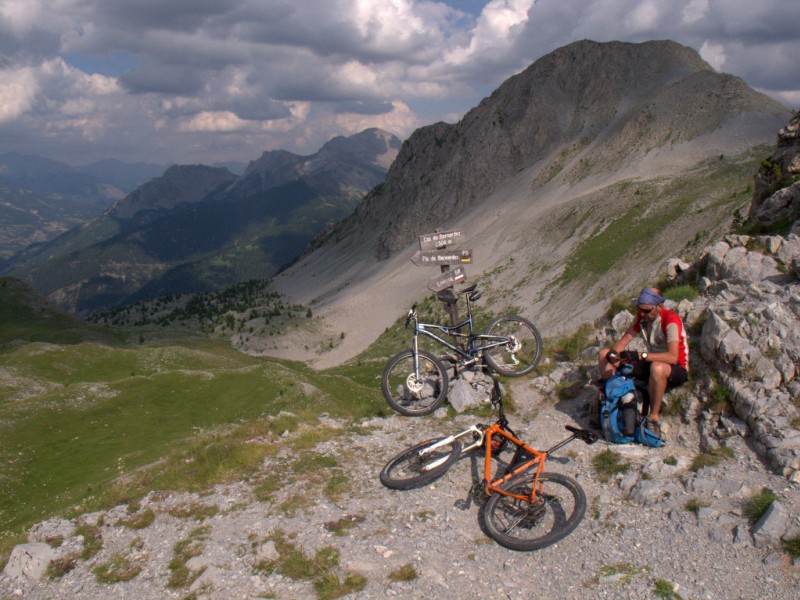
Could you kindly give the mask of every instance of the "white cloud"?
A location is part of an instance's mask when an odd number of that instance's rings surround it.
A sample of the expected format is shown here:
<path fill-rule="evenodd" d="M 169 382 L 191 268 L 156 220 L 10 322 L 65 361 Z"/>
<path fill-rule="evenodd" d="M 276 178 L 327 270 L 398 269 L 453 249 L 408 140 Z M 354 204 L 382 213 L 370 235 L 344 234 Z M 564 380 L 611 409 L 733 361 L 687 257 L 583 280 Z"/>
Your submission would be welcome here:
<path fill-rule="evenodd" d="M 348 6 L 352 6 L 352 21 L 362 40 L 367 46 L 381 52 L 391 53 L 393 48 L 400 46 L 405 46 L 417 36 L 428 34 L 429 28 L 425 22 L 414 12 L 413 3 L 403 0 L 359 0 L 340 3 L 338 8 L 346 13 Z"/>
<path fill-rule="evenodd" d="M 22 38 L 35 28 L 36 24 L 45 20 L 43 13 L 43 8 L 41 0 L 0 0 L 0 27 L 4 30 L 14 35 L 18 38 Z"/>
<path fill-rule="evenodd" d="M 694 23 L 707 16 L 709 8 L 709 0 L 690 0 L 683 9 L 682 12 L 683 22 L 687 24 Z"/>
<path fill-rule="evenodd" d="M 33 70 L 29 68 L 20 68 L 18 69 L 8 69 L 0 70 L 0 123 L 13 120 L 19 117 L 29 110 L 38 92 L 38 85 Z"/>
<path fill-rule="evenodd" d="M 205 162 L 210 157 L 248 160 L 267 148 L 311 152 L 332 137 L 375 125 L 403 135 L 435 120 L 454 120 L 508 78 L 541 56 L 578 39 L 638 41 L 669 38 L 697 49 L 714 68 L 743 77 L 749 84 L 782 99 L 794 97 L 799 87 L 800 2 L 769 0 L 490 0 L 480 13 L 459 0 L 157 0 L 0 0 L 0 151 L 42 144 L 40 154 L 79 161 L 77 140 L 92 138 L 93 144 L 83 146 L 86 161 L 112 156 L 126 160 L 154 160 L 156 155 L 181 162 Z"/>
<path fill-rule="evenodd" d="M 239 131 L 247 127 L 248 123 L 237 117 L 234 113 L 227 111 L 220 111 L 216 112 L 208 111 L 203 111 L 189 119 L 181 121 L 178 125 L 178 131 L 187 132 L 226 132 Z"/>
<path fill-rule="evenodd" d="M 702 45 L 699 51 L 700 56 L 718 71 L 722 70 L 727 60 L 725 48 L 722 44 L 716 44 L 705 41 Z"/>
<path fill-rule="evenodd" d="M 647 1 L 637 3 L 631 12 L 625 17 L 624 22 L 626 26 L 630 31 L 635 32 L 653 30 L 658 22 L 661 13 L 660 8 L 665 5 L 652 0 Z"/>
<path fill-rule="evenodd" d="M 514 38 L 522 32 L 521 26 L 527 22 L 529 11 L 534 4 L 533 0 L 492 0 L 486 6 L 481 14 L 475 27 L 470 33 L 469 45 L 465 47 L 455 47 L 446 53 L 445 62 L 457 65 L 463 65 L 482 53 L 500 52 L 512 46 Z"/>

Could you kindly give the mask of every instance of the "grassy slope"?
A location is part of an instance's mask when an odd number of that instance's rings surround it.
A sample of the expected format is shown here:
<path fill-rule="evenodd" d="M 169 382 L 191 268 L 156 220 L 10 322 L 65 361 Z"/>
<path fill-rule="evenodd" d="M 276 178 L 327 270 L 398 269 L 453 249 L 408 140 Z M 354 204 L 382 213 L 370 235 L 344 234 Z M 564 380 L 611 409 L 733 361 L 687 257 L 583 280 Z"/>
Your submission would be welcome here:
<path fill-rule="evenodd" d="M 0 319 L 0 427 L 0 532 L 13 533 L 51 515 L 68 513 L 76 505 L 85 511 L 109 504 L 119 485 L 119 477 L 160 461 L 132 492 L 130 486 L 123 493 L 146 494 L 142 486 L 185 487 L 208 485 L 231 476 L 242 476 L 242 468 L 254 467 L 268 449 L 242 443 L 261 428 L 268 435 L 305 422 L 313 427 L 320 413 L 356 418 L 382 413 L 384 406 L 377 383 L 381 365 L 353 366 L 319 374 L 299 364 L 258 359 L 237 353 L 221 342 L 194 340 L 163 341 L 147 345 L 126 345 L 97 327 L 90 328 L 45 309 L 30 310 L 21 305 L 12 311 L 3 310 Z M 296 417 L 273 419 L 283 411 L 291 411 Z M 3 299 L 5 309 L 14 304 Z"/>
<path fill-rule="evenodd" d="M 718 236 L 737 208 L 745 212 L 752 194 L 752 179 L 761 155 L 760 148 L 742 156 L 724 157 L 706 162 L 690 173 L 666 181 L 654 180 L 622 183 L 618 187 L 623 188 L 634 185 L 636 199 L 630 208 L 610 223 L 604 225 L 601 211 L 589 215 L 599 223 L 594 233 L 580 243 L 570 258 L 563 276 L 565 282 L 585 277 L 587 273 L 601 275 L 612 269 L 622 266 L 631 254 L 645 253 L 662 237 L 676 245 L 666 251 L 691 259 L 692 252 Z"/>

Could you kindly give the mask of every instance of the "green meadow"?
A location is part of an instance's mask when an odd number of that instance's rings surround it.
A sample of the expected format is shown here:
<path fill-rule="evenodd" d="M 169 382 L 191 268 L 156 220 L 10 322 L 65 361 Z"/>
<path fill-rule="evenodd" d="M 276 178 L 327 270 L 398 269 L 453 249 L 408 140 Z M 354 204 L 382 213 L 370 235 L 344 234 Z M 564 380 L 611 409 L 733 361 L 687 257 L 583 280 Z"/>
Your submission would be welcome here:
<path fill-rule="evenodd" d="M 274 448 L 279 433 L 302 425 L 313 431 L 320 414 L 357 420 L 387 412 L 380 390 L 381 361 L 318 372 L 298 363 L 255 358 L 235 352 L 225 342 L 192 338 L 142 344 L 125 343 L 119 334 L 81 324 L 70 318 L 44 311 L 4 310 L 5 297 L 0 302 L 0 531 L 6 537 L 16 535 L 37 521 L 56 515 L 69 516 L 80 511 L 99 510 L 120 501 L 133 501 L 151 489 L 199 489 L 220 482 L 248 476 Z"/>

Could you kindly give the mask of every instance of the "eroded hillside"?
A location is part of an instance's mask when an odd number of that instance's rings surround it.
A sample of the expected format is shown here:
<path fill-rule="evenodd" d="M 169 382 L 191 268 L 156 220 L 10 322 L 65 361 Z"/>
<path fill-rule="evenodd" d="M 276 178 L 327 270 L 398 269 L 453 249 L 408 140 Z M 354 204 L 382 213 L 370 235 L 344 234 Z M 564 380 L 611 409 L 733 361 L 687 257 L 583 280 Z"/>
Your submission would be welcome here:
<path fill-rule="evenodd" d="M 416 236 L 440 228 L 463 228 L 474 262 L 466 267 L 470 281 L 480 281 L 489 310 L 500 312 L 511 307 L 531 318 L 546 334 L 569 330 L 600 315 L 613 295 L 630 291 L 658 277 L 658 268 L 671 256 L 691 258 L 728 229 L 736 213 L 745 214 L 753 192 L 752 176 L 790 112 L 734 77 L 717 73 L 692 50 L 670 42 L 600 44 L 584 41 L 557 50 L 506 82 L 455 125 L 440 123 L 418 130 L 404 144 L 383 185 L 372 192 L 348 219 L 275 280 L 275 288 L 299 304 L 308 305 L 324 322 L 317 332 L 253 347 L 254 351 L 308 360 L 319 366 L 335 364 L 358 354 L 414 302 L 427 295 L 426 282 L 435 274 L 408 261 L 417 247 Z M 335 352 L 318 353 L 315 339 L 338 339 Z"/>

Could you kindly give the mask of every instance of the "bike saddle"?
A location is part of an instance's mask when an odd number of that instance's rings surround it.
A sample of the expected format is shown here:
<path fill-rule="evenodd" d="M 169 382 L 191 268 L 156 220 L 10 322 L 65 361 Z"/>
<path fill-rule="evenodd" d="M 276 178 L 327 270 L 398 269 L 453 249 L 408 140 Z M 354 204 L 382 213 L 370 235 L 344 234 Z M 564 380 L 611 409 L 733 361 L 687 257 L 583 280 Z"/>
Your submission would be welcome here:
<path fill-rule="evenodd" d="M 467 294 L 475 291 L 477 287 L 477 283 L 473 283 L 473 284 L 467 287 L 460 290 L 458 294 Z"/>
<path fill-rule="evenodd" d="M 599 440 L 597 433 L 592 431 L 578 428 L 570 425 L 566 425 L 565 428 L 573 434 L 577 438 L 583 441 L 588 444 L 592 444 Z"/>

